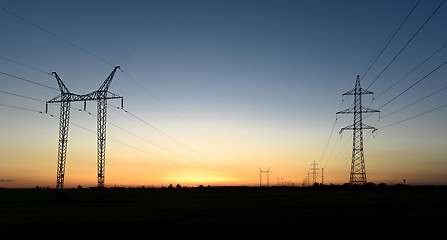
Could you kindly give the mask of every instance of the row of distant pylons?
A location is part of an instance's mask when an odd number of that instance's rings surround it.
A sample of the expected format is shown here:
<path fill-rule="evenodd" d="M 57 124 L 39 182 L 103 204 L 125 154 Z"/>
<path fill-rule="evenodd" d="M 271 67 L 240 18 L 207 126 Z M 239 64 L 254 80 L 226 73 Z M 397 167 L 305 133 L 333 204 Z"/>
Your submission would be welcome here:
<path fill-rule="evenodd" d="M 363 113 L 374 113 L 380 111 L 362 106 L 362 95 L 367 94 L 374 94 L 371 91 L 361 88 L 359 75 L 357 75 L 355 88 L 341 95 L 354 95 L 354 102 L 353 107 L 338 112 L 335 114 L 354 114 L 354 121 L 352 125 L 342 128 L 339 133 L 341 133 L 345 130 L 353 130 L 352 156 L 350 173 L 349 184 L 352 185 L 362 185 L 367 183 L 364 155 L 363 142 L 363 130 L 368 129 L 377 130 L 376 128 L 363 123 Z M 316 178 L 317 170 L 315 160 L 311 167 L 313 179 L 312 184 L 317 184 Z M 260 187 L 262 180 L 262 173 L 267 173 L 267 187 L 268 185 L 268 179 L 270 172 L 270 167 L 268 170 L 264 171 L 260 169 Z M 321 182 L 323 185 L 323 171 Z M 311 180 L 307 180 L 308 185 Z M 308 179 L 310 174 L 308 173 Z"/>
<path fill-rule="evenodd" d="M 60 114 L 59 135 L 58 150 L 57 177 L 56 188 L 57 192 L 56 199 L 61 200 L 64 198 L 63 193 L 66 159 L 70 111 L 70 103 L 77 101 L 84 101 L 84 110 L 86 110 L 86 102 L 96 100 L 97 102 L 97 170 L 98 192 L 98 201 L 102 201 L 104 197 L 105 165 L 106 128 L 107 104 L 107 99 L 121 99 L 121 109 L 123 106 L 123 97 L 117 95 L 108 91 L 108 89 L 114 76 L 116 71 L 121 66 L 116 66 L 105 81 L 103 83 L 97 90 L 83 95 L 71 93 L 57 74 L 56 72 L 52 72 L 52 75 L 56 78 L 61 94 L 46 102 L 46 113 L 48 110 L 48 103 L 60 103 Z"/>

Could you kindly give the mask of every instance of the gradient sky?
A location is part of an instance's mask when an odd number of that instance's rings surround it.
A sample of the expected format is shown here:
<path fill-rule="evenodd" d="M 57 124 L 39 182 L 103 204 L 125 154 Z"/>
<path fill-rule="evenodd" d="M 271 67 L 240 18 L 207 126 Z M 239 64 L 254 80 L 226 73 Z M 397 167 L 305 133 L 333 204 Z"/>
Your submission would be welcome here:
<path fill-rule="evenodd" d="M 124 97 L 124 109 L 119 109 L 120 100 L 108 100 L 105 186 L 164 186 L 179 184 L 183 186 L 213 185 L 305 185 L 314 182 L 340 184 L 349 182 L 352 146 L 352 130 L 339 133 L 340 129 L 353 123 L 353 114 L 335 114 L 353 105 L 353 96 L 341 96 L 355 87 L 356 75 L 360 75 L 362 87 L 375 93 L 362 98 L 364 106 L 380 110 L 380 114 L 365 114 L 363 123 L 376 127 L 379 131 L 364 130 L 364 148 L 367 182 L 395 184 L 405 182 L 410 185 L 447 184 L 447 97 L 447 66 L 443 65 L 447 59 L 447 30 L 447 5 L 440 1 L 374 0 L 326 1 L 248 0 L 130 1 L 102 0 L 41 1 L 1 0 L 0 5 L 0 23 L 2 34 L 0 49 L 0 132 L 0 187 L 56 186 L 56 177 L 59 117 L 59 104 L 49 104 L 45 115 L 45 103 L 59 94 L 56 79 L 48 73 L 56 72 L 73 93 L 84 94 L 97 90 L 116 65 L 121 67 L 114 76 L 109 91 Z M 72 102 L 71 106 L 69 134 L 64 187 L 97 186 L 96 102 L 88 102 L 84 112 L 82 102 Z"/>

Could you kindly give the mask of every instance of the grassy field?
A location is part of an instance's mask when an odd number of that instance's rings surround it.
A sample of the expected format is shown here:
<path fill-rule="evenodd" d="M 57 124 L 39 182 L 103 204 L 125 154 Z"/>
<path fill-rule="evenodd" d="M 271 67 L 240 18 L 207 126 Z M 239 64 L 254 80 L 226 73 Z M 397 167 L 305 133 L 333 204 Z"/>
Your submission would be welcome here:
<path fill-rule="evenodd" d="M 75 189 L 64 189 L 65 201 L 55 201 L 56 189 L 0 189 L 0 232 L 9 239 L 71 239 L 104 237 L 116 239 L 136 239 L 143 235 L 144 239 L 174 236 L 179 234 L 198 237 L 251 236 L 290 236 L 290 234 L 305 234 L 310 231 L 318 237 L 328 233 L 323 229 L 338 229 L 333 236 L 347 237 L 359 231 L 369 236 L 385 231 L 392 231 L 402 237 L 406 234 L 424 234 L 425 238 L 445 229 L 434 226 L 447 226 L 447 187 L 437 186 L 395 186 L 377 187 L 316 186 L 310 187 L 220 187 L 188 188 L 105 188 L 103 201 L 97 201 L 97 188 Z"/>

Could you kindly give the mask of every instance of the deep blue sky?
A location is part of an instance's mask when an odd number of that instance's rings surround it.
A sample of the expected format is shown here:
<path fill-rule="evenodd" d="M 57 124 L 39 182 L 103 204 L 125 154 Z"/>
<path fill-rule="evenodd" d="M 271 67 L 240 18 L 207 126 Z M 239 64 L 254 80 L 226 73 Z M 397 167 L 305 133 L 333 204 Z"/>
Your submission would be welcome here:
<path fill-rule="evenodd" d="M 124 71 L 117 71 L 109 91 L 124 97 L 126 112 L 112 107 L 120 105 L 119 101 L 109 101 L 106 183 L 119 185 L 214 184 L 260 184 L 260 169 L 271 169 L 270 181 L 276 184 L 283 180 L 290 184 L 300 185 L 309 181 L 309 171 L 314 160 L 323 171 L 324 182 L 343 183 L 348 181 L 351 159 L 352 133 L 348 131 L 338 134 L 339 129 L 352 123 L 352 115 L 335 116 L 337 111 L 350 107 L 354 98 L 341 95 L 354 88 L 356 76 L 361 75 L 361 85 L 376 94 L 364 96 L 364 105 L 381 111 L 363 120 L 379 129 L 374 136 L 365 130 L 365 158 L 368 181 L 400 184 L 405 177 L 410 184 L 445 184 L 447 180 L 446 124 L 447 109 L 445 97 L 447 48 L 428 58 L 447 42 L 447 6 L 440 1 L 284 1 L 252 0 L 228 1 L 19 1 L 0 1 L 0 24 L 2 31 L 0 50 L 1 111 L 0 178 L 14 181 L 0 183 L 6 186 L 54 185 L 56 174 L 59 106 L 51 103 L 48 110 L 54 117 L 36 112 L 45 110 L 45 102 L 58 95 L 56 80 L 47 73 L 56 71 L 72 92 L 83 94 L 97 89 L 116 65 Z M 94 185 L 96 166 L 96 118 L 78 110 L 83 103 L 72 103 L 71 121 L 67 162 L 66 184 Z M 95 115 L 96 105 L 89 102 L 87 111 Z M 398 28 L 416 4 L 414 10 L 403 25 Z M 318 182 L 322 181 L 322 173 L 318 172 Z"/>

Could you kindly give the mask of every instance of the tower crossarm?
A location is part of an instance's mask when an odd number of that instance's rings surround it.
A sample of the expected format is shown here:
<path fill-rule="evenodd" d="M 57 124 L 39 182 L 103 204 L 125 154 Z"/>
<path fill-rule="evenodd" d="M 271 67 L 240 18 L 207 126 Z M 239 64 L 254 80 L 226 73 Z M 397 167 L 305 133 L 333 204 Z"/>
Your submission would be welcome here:
<path fill-rule="evenodd" d="M 85 95 L 81 95 L 72 93 L 62 93 L 50 100 L 45 103 L 50 103 L 67 102 L 84 101 L 85 101 Z"/>
<path fill-rule="evenodd" d="M 346 114 L 355 113 L 356 111 L 356 109 L 352 107 L 338 112 L 335 113 L 337 114 Z M 364 113 L 372 113 L 379 112 L 381 111 L 373 109 L 366 107 L 362 106 L 361 108 L 361 112 Z"/>
<path fill-rule="evenodd" d="M 362 106 L 362 113 L 371 113 L 380 112 L 379 110 L 373 109 L 366 107 Z"/>
<path fill-rule="evenodd" d="M 362 88 L 358 89 L 353 89 L 341 95 L 355 95 L 362 94 L 360 95 L 368 94 L 372 94 L 374 93 L 370 91 Z"/>
<path fill-rule="evenodd" d="M 361 130 L 373 130 L 373 132 L 377 130 L 377 128 L 362 123 Z M 354 124 L 347 126 L 340 129 L 339 134 L 340 134 L 345 130 L 357 130 L 357 128 L 355 128 Z"/>
<path fill-rule="evenodd" d="M 102 91 L 97 90 L 97 91 L 92 92 L 85 95 L 81 95 L 82 99 L 81 101 L 91 101 L 101 99 L 113 99 L 124 98 L 121 96 L 119 96 L 111 92 L 105 91 L 106 92 Z"/>
<path fill-rule="evenodd" d="M 343 95 L 360 95 L 369 94 L 373 94 L 373 92 L 369 91 L 369 90 L 361 88 L 360 84 L 360 80 L 359 75 L 357 75 L 357 79 L 356 81 L 355 88 L 349 91 L 342 94 Z"/>

